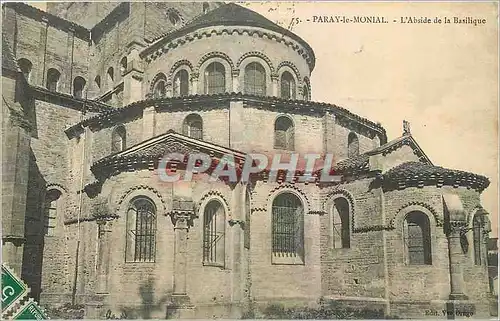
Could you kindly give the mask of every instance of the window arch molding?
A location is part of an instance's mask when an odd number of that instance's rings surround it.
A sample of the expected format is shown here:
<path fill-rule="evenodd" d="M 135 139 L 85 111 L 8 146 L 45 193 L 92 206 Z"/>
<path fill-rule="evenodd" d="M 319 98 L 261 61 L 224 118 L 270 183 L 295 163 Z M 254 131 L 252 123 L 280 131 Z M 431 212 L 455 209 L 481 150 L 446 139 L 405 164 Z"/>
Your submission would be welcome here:
<path fill-rule="evenodd" d="M 156 203 L 150 198 L 144 195 L 137 195 L 126 202 L 125 217 L 125 262 L 156 262 L 157 238 L 159 233 L 157 233 L 159 213 Z"/>
<path fill-rule="evenodd" d="M 300 78 L 301 77 L 296 74 L 296 71 L 289 66 L 287 65 L 282 65 L 278 71 L 278 97 L 282 97 L 282 92 L 281 94 L 282 87 L 282 83 L 283 75 L 287 72 L 292 76 L 294 83 L 294 93 L 293 97 L 288 98 L 291 99 L 298 99 L 298 95 L 299 89 L 301 85 Z"/>
<path fill-rule="evenodd" d="M 260 57 L 254 56 L 249 56 L 243 59 L 238 67 L 240 71 L 239 76 L 239 81 L 240 87 L 242 92 L 245 92 L 245 71 L 247 66 L 252 63 L 257 63 L 263 67 L 265 71 L 265 78 L 266 84 L 265 88 L 266 92 L 265 96 L 273 96 L 273 85 L 271 75 L 273 75 L 273 68 L 267 62 L 267 61 Z"/>
<path fill-rule="evenodd" d="M 300 94 L 302 99 L 308 101 L 312 100 L 311 99 L 311 87 L 310 80 L 306 75 L 303 80 L 300 87 Z M 307 93 L 305 95 L 304 90 L 305 88 L 307 91 Z"/>
<path fill-rule="evenodd" d="M 218 56 L 206 59 L 203 63 L 200 64 L 197 91 L 198 94 L 205 94 L 206 81 L 205 77 L 205 73 L 208 67 L 214 62 L 222 64 L 224 68 L 225 92 L 233 92 L 232 75 L 233 69 L 232 64 L 225 58 Z"/>
<path fill-rule="evenodd" d="M 182 96 L 186 96 L 190 95 L 191 89 L 191 73 L 189 69 L 185 66 L 180 66 L 182 67 L 177 68 L 173 74 L 171 81 L 167 82 L 172 90 L 171 96 L 174 97 Z M 186 81 L 185 85 L 183 87 L 182 83 L 176 84 L 177 78 L 177 77 L 181 77 L 181 73 L 185 73 L 186 77 L 185 81 Z M 183 93 L 183 88 L 185 88 L 184 91 Z M 182 80 L 179 81 L 182 82 Z M 179 86 L 179 88 L 176 87 Z"/>
<path fill-rule="evenodd" d="M 33 63 L 28 59 L 23 57 L 17 60 L 17 63 L 27 82 L 30 82 L 33 68 Z"/>
<path fill-rule="evenodd" d="M 182 126 L 182 131 L 183 135 L 193 138 L 201 140 L 203 140 L 204 135 L 203 137 L 204 124 L 202 116 L 196 113 L 187 114 L 183 121 Z"/>
<path fill-rule="evenodd" d="M 164 94 L 163 98 L 168 96 L 168 90 L 169 88 L 166 75 L 162 72 L 160 71 L 152 78 L 149 89 L 149 93 L 153 99 L 154 97 L 155 99 L 155 92 L 160 89 L 157 87 L 163 85 L 160 83 L 163 83 L 164 90 Z"/>
<path fill-rule="evenodd" d="M 430 244 L 429 248 L 430 254 L 431 264 L 435 264 L 439 260 L 436 256 L 436 252 L 435 245 L 436 247 L 438 229 L 437 226 L 437 221 L 434 213 L 431 212 L 426 206 L 416 205 L 409 205 L 400 210 L 396 215 L 394 219 L 394 223 L 393 227 L 395 228 L 396 232 L 400 238 L 402 248 L 405 236 L 403 230 L 405 221 L 409 214 L 416 212 L 424 214 L 427 219 L 429 224 Z M 403 250 L 403 254 L 400 258 L 400 262 L 403 263 L 407 262 L 407 254 Z M 444 232 L 441 228 L 441 232 L 444 236 Z"/>
<path fill-rule="evenodd" d="M 165 200 L 161 193 L 155 189 L 149 186 L 145 185 L 136 185 L 128 188 L 125 192 L 116 194 L 111 200 L 111 204 L 116 204 L 115 210 L 122 218 L 126 214 L 127 208 L 131 200 L 138 196 L 143 196 L 148 198 L 152 200 L 155 204 L 158 212 L 166 213 L 167 209 Z"/>
<path fill-rule="evenodd" d="M 168 83 L 172 83 L 173 79 L 173 78 L 178 71 L 182 69 L 185 69 L 188 73 L 190 77 L 194 70 L 194 68 L 192 64 L 189 60 L 183 59 L 178 61 L 177 61 L 173 64 L 168 73 Z"/>
<path fill-rule="evenodd" d="M 121 125 L 117 125 L 119 126 L 114 127 L 111 134 L 111 152 L 114 153 L 122 151 L 126 149 L 127 132 L 125 126 Z"/>

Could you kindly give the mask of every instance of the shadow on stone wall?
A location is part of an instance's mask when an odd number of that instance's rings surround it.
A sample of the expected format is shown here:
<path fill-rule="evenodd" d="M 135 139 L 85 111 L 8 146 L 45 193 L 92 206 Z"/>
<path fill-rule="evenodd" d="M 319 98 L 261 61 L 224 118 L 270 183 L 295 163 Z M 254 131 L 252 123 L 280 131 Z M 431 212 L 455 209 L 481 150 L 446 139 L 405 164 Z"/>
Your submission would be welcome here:
<path fill-rule="evenodd" d="M 171 297 L 171 293 L 166 293 L 158 299 L 155 298 L 154 280 L 150 277 L 143 283 L 139 286 L 139 293 L 141 300 L 141 304 L 133 307 L 120 307 L 118 315 L 114 314 L 111 310 L 106 311 L 105 319 L 155 319 L 159 318 L 159 315 L 164 315 L 166 312 L 166 307 Z"/>
<path fill-rule="evenodd" d="M 43 207 L 43 200 L 46 182 L 39 170 L 35 157 L 32 150 L 30 150 L 28 189 L 26 203 L 25 226 L 25 234 L 26 242 L 23 253 L 22 273 L 21 277 L 31 289 L 31 297 L 38 301 L 40 299 L 42 270 L 44 243 L 44 217 L 42 209 Z"/>

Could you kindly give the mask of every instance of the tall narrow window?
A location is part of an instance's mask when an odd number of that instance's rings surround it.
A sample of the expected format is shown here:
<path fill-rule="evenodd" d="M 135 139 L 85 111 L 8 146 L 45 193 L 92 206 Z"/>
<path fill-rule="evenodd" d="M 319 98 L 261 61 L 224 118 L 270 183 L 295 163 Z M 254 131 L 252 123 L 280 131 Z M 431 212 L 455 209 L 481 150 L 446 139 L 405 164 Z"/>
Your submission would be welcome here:
<path fill-rule="evenodd" d="M 113 67 L 109 67 L 107 73 L 107 82 L 108 90 L 113 88 L 114 86 L 114 71 Z"/>
<path fill-rule="evenodd" d="M 481 265 L 482 263 L 482 250 L 481 252 L 482 246 L 482 239 L 481 222 L 480 217 L 479 215 L 475 215 L 473 221 L 473 235 L 474 255 L 474 259 L 475 265 Z"/>
<path fill-rule="evenodd" d="M 274 142 L 275 148 L 289 150 L 294 150 L 294 127 L 293 123 L 291 119 L 285 116 L 279 116 L 275 122 L 275 129 L 274 127 L 275 134 L 275 138 Z"/>
<path fill-rule="evenodd" d="M 173 85 L 174 96 L 187 96 L 189 93 L 189 76 L 187 71 L 183 69 L 177 72 L 174 78 Z"/>
<path fill-rule="evenodd" d="M 115 153 L 124 150 L 126 146 L 126 131 L 124 127 L 122 126 L 118 126 L 113 130 L 112 135 L 112 153 Z"/>
<path fill-rule="evenodd" d="M 185 119 L 183 125 L 183 134 L 190 137 L 201 140 L 203 139 L 203 122 L 201 116 L 200 116 L 196 114 L 189 114 Z"/>
<path fill-rule="evenodd" d="M 205 74 L 205 94 L 213 94 L 224 93 L 226 88 L 225 77 L 225 68 L 221 63 L 217 62 L 213 62 L 206 67 Z"/>
<path fill-rule="evenodd" d="M 247 190 L 245 196 L 245 214 L 244 235 L 244 247 L 248 249 L 250 248 L 250 234 L 251 214 L 251 195 L 250 191 L 247 186 Z"/>
<path fill-rule="evenodd" d="M 74 97 L 79 98 L 83 98 L 83 93 L 86 83 L 85 79 L 79 76 L 75 78 L 73 82 L 73 93 Z"/>
<path fill-rule="evenodd" d="M 334 200 L 333 213 L 333 248 L 350 248 L 350 217 L 349 204 L 346 199 L 342 198 L 338 198 Z"/>
<path fill-rule="evenodd" d="M 406 263 L 412 265 L 428 265 L 432 264 L 431 249 L 431 244 L 430 225 L 428 217 L 422 212 L 415 211 L 408 214 L 405 219 L 403 228 L 404 240 L 404 244 L 406 248 Z"/>
<path fill-rule="evenodd" d="M 94 80 L 95 84 L 98 89 L 101 89 L 101 77 L 98 75 L 97 75 Z"/>
<path fill-rule="evenodd" d="M 291 99 L 295 99 L 295 89 L 296 91 L 295 85 L 295 81 L 291 73 L 286 71 L 281 75 L 281 96 L 282 98 Z"/>
<path fill-rule="evenodd" d="M 211 200 L 206 206 L 204 212 L 204 227 L 203 250 L 203 260 L 204 264 L 215 265 L 224 267 L 225 262 L 225 212 L 221 203 L 216 200 Z"/>
<path fill-rule="evenodd" d="M 359 155 L 359 140 L 356 134 L 352 132 L 348 135 L 348 156 L 349 158 L 354 157 Z"/>
<path fill-rule="evenodd" d="M 137 197 L 130 202 L 127 214 L 127 228 L 126 261 L 133 262 L 155 262 L 156 244 L 156 208 L 153 202 L 149 199 L 145 197 Z"/>
<path fill-rule="evenodd" d="M 266 96 L 266 73 L 264 67 L 260 64 L 256 62 L 252 62 L 245 67 L 244 83 L 245 93 L 253 95 Z"/>
<path fill-rule="evenodd" d="M 303 205 L 299 198 L 293 194 L 289 193 L 282 193 L 275 198 L 272 205 L 272 251 L 274 257 L 299 258 L 303 260 L 304 256 Z"/>
<path fill-rule="evenodd" d="M 123 57 L 120 62 L 120 67 L 121 75 L 123 75 L 127 70 L 127 57 Z"/>
<path fill-rule="evenodd" d="M 46 195 L 45 204 L 44 227 L 44 235 L 49 236 L 53 236 L 56 226 L 58 210 L 58 201 L 61 196 L 61 192 L 55 189 L 48 191 Z"/>
<path fill-rule="evenodd" d="M 22 72 L 27 82 L 28 81 L 29 83 L 32 67 L 32 63 L 28 60 L 24 58 L 22 58 L 18 60 L 18 65 Z"/>
<path fill-rule="evenodd" d="M 56 92 L 58 89 L 58 85 L 61 74 L 60 73 L 58 70 L 51 68 L 47 71 L 46 88 L 50 91 Z"/>
<path fill-rule="evenodd" d="M 303 94 L 303 100 L 308 101 L 309 99 L 309 89 L 307 85 L 304 85 L 303 87 L 303 91 L 302 96 Z"/>

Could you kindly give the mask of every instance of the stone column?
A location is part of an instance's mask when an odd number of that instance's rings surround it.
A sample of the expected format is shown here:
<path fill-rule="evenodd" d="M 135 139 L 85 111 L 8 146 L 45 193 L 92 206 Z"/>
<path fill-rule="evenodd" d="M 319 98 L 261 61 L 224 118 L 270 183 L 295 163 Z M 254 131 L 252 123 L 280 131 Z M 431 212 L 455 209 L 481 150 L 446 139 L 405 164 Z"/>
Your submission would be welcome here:
<path fill-rule="evenodd" d="M 232 91 L 236 93 L 237 92 L 241 91 L 239 79 L 240 71 L 239 69 L 236 69 L 232 71 Z"/>
<path fill-rule="evenodd" d="M 466 221 L 451 221 L 448 236 L 449 261 L 450 271 L 450 280 L 451 290 L 449 296 L 450 300 L 467 300 L 468 298 L 464 293 L 464 283 L 462 269 L 461 265 L 463 257 L 463 253 L 460 241 L 461 234 L 462 230 L 466 228 Z"/>
<path fill-rule="evenodd" d="M 272 87 L 272 96 L 276 97 L 280 96 L 278 94 L 278 82 L 279 76 L 277 74 L 273 74 L 271 75 Z"/>
<path fill-rule="evenodd" d="M 98 251 L 97 274 L 97 281 L 96 294 L 109 294 L 109 277 L 110 255 L 110 250 L 112 246 L 110 237 L 113 220 L 114 219 L 105 217 L 96 219 L 98 226 Z"/>
<path fill-rule="evenodd" d="M 190 94 L 193 95 L 198 94 L 198 89 L 199 77 L 199 73 L 192 73 L 191 76 L 191 80 L 190 78 L 191 84 L 191 90 Z"/>
<path fill-rule="evenodd" d="M 171 303 L 167 307 L 167 318 L 171 318 L 180 319 L 193 317 L 194 308 L 190 302 L 190 299 L 187 293 L 187 286 L 186 282 L 187 276 L 187 234 L 195 212 L 185 211 L 175 211 L 170 214 L 174 227 L 175 240 L 174 243 L 174 268 L 173 291 Z"/>

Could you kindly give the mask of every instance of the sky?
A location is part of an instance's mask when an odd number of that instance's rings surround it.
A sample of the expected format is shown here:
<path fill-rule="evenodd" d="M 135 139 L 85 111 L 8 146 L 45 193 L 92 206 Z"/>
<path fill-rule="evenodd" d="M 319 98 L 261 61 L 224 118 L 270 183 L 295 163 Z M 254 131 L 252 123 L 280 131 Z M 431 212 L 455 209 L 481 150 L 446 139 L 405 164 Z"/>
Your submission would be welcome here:
<path fill-rule="evenodd" d="M 490 2 L 463 3 L 437 2 L 388 3 L 384 2 L 302 2 L 277 3 L 257 2 L 239 3 L 288 28 L 293 17 L 302 21 L 291 29 L 311 45 L 316 55 L 316 65 L 311 77 L 312 100 L 340 105 L 361 116 L 382 124 L 386 130 L 389 141 L 401 135 L 403 119 L 409 121 L 412 135 L 435 165 L 477 173 L 489 177 L 491 184 L 482 196 L 483 205 L 490 214 L 494 229 L 491 236 L 498 236 L 498 34 L 498 3 Z M 315 16 L 383 16 L 391 23 L 383 24 L 346 24 L 313 22 Z M 400 24 L 401 17 L 427 17 L 431 19 L 448 17 L 452 23 L 446 24 Z M 481 25 L 453 23 L 453 17 L 486 19 L 486 23 Z M 45 10 L 45 3 L 28 3 Z"/>

